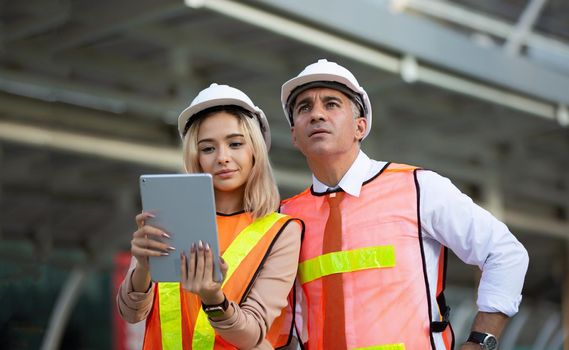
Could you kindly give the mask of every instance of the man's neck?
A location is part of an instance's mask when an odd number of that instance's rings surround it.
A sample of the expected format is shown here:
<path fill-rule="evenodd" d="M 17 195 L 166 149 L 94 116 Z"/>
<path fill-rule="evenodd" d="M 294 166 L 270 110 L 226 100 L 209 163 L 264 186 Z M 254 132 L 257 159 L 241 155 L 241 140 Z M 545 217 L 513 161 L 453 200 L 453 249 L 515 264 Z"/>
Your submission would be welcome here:
<path fill-rule="evenodd" d="M 356 159 L 359 153 L 359 147 L 353 151 L 347 154 L 341 155 L 326 156 L 320 157 L 307 158 L 308 165 L 315 177 L 321 182 L 329 187 L 333 187 L 337 186 L 343 177 L 350 168 Z"/>

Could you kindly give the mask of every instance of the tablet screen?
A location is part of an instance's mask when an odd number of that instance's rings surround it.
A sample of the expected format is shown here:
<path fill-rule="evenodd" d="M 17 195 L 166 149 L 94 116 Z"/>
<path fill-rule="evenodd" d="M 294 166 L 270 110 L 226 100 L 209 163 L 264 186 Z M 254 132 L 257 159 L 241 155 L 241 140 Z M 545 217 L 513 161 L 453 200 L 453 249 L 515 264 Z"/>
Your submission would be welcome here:
<path fill-rule="evenodd" d="M 183 250 L 189 258 L 191 244 L 201 241 L 210 245 L 214 259 L 215 264 L 214 268 L 215 280 L 220 281 L 221 277 L 218 260 L 219 254 L 215 206 L 211 174 L 161 174 L 159 175 L 141 175 L 140 180 L 140 187 L 143 211 L 152 213 L 155 217 L 147 220 L 146 224 L 156 227 L 166 232 L 172 238 L 163 240 L 177 249 L 166 256 L 150 257 L 150 270 L 153 282 L 177 282 L 181 280 L 180 267 L 180 254 Z"/>

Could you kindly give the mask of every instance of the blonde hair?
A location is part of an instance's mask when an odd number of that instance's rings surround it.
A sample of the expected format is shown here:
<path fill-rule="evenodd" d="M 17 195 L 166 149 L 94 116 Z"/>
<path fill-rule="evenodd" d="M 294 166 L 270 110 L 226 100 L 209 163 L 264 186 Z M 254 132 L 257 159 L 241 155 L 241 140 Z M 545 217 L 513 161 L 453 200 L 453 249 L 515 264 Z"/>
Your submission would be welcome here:
<path fill-rule="evenodd" d="M 280 198 L 268 156 L 267 148 L 263 138 L 258 120 L 242 108 L 235 106 L 224 106 L 219 108 L 214 107 L 201 112 L 191 118 L 195 120 L 190 126 L 183 140 L 183 156 L 186 172 L 191 173 L 199 173 L 203 171 L 199 163 L 198 134 L 200 126 L 204 120 L 210 116 L 220 112 L 225 112 L 234 116 L 238 119 L 239 125 L 244 135 L 246 142 L 250 143 L 253 153 L 253 166 L 245 187 L 243 203 L 244 203 L 244 210 L 251 213 L 254 218 L 258 218 L 264 216 L 277 210 L 280 202 Z"/>

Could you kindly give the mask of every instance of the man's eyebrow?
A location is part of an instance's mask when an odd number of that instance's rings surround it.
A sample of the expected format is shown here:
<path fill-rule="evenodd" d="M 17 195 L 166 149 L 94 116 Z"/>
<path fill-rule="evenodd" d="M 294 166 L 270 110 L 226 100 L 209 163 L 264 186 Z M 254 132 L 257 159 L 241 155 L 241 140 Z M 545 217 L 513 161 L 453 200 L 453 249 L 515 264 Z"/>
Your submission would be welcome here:
<path fill-rule="evenodd" d="M 342 102 L 342 99 L 339 97 L 332 95 L 326 95 L 328 96 L 324 96 L 321 98 L 324 102 L 333 101 L 337 101 Z"/>
<path fill-rule="evenodd" d="M 311 96 L 307 96 L 299 100 L 297 100 L 294 106 L 295 108 L 302 104 L 310 103 L 313 100 Z"/>
<path fill-rule="evenodd" d="M 326 95 L 320 98 L 320 99 L 325 102 L 332 101 L 337 101 L 342 102 L 342 100 L 340 97 L 332 95 Z M 299 100 L 295 103 L 295 107 L 296 107 L 301 104 L 313 102 L 313 98 L 311 96 L 307 96 Z"/>

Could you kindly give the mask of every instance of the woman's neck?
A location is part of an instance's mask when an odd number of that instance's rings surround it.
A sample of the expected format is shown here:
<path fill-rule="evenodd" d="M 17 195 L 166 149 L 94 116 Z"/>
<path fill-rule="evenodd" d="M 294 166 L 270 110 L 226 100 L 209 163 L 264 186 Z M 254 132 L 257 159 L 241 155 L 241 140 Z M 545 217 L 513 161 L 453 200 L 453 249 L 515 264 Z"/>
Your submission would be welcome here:
<path fill-rule="evenodd" d="M 216 212 L 224 214 L 230 214 L 238 212 L 244 210 L 244 185 L 242 188 L 229 192 L 220 191 L 214 190 L 215 194 Z"/>

